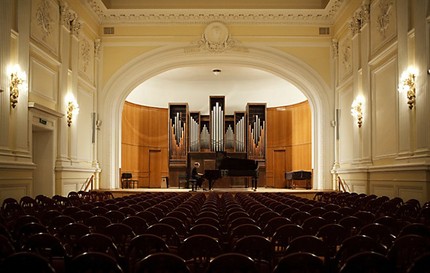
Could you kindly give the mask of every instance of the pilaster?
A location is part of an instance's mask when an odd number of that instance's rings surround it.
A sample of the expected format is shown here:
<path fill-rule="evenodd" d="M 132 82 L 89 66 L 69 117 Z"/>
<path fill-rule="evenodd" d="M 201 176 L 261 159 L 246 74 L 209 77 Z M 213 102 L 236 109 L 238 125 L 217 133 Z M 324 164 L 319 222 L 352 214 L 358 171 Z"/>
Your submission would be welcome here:
<path fill-rule="evenodd" d="M 9 150 L 9 115 L 10 111 L 9 96 L 9 87 L 10 77 L 7 72 L 8 67 L 11 61 L 10 59 L 11 55 L 11 39 L 12 17 L 12 10 L 13 0 L 4 0 L 0 2 L 0 41 L 2 41 L 2 45 L 0 47 L 0 152 L 3 153 Z"/>
<path fill-rule="evenodd" d="M 409 50 L 408 45 L 408 39 L 409 13 L 407 12 L 409 8 L 409 1 L 397 1 L 397 30 L 398 62 L 398 73 L 397 78 L 400 79 L 404 71 L 408 70 L 409 62 L 408 55 Z M 399 157 L 407 157 L 411 156 L 412 147 L 411 146 L 411 123 L 414 110 L 410 110 L 406 101 L 406 96 L 397 92 L 399 96 L 398 101 L 398 114 L 399 122 L 398 126 L 399 146 L 398 148 L 399 152 Z"/>
<path fill-rule="evenodd" d="M 413 13 L 414 15 L 413 22 L 415 30 L 415 67 L 418 72 L 416 79 L 416 124 L 420 124 L 416 128 L 416 137 L 415 156 L 430 156 L 430 94 L 430 87 L 428 83 L 430 75 L 428 73 L 429 66 L 428 61 L 430 60 L 429 45 L 429 27 L 430 23 L 427 22 L 426 13 L 429 8 L 429 0 L 415 0 L 415 9 Z"/>
<path fill-rule="evenodd" d="M 69 78 L 70 54 L 70 19 L 71 15 L 68 7 L 65 3 L 61 2 L 60 5 L 61 18 L 60 23 L 61 23 L 60 30 L 60 61 L 61 65 L 59 71 L 59 91 L 57 107 L 58 112 L 66 114 L 67 110 L 67 105 L 66 98 L 68 91 L 70 88 L 68 78 Z M 65 115 L 64 119 L 61 120 L 58 125 L 58 142 L 57 167 L 62 165 L 61 161 L 65 161 L 68 159 L 69 149 L 68 145 L 69 141 L 68 128 Z"/>
<path fill-rule="evenodd" d="M 29 71 L 30 29 L 31 9 L 31 0 L 18 0 L 18 12 L 17 17 L 19 38 L 18 39 L 18 54 L 17 58 L 19 67 L 26 77 L 23 82 L 19 95 L 17 106 L 11 110 L 11 117 L 14 121 L 15 128 L 13 140 L 15 140 L 14 147 L 15 152 L 18 157 L 26 158 L 30 160 L 29 142 L 28 109 L 28 89 L 29 83 L 28 79 Z"/>
<path fill-rule="evenodd" d="M 71 22 L 71 28 L 70 51 L 70 67 L 69 76 L 70 86 L 70 90 L 68 90 L 68 94 L 73 96 L 79 105 L 78 96 L 78 85 L 79 47 L 79 32 L 81 27 L 81 23 L 75 13 Z M 73 116 L 73 122 L 69 128 L 69 158 L 72 162 L 77 159 L 77 129 L 78 127 L 77 122 L 77 118 Z"/>

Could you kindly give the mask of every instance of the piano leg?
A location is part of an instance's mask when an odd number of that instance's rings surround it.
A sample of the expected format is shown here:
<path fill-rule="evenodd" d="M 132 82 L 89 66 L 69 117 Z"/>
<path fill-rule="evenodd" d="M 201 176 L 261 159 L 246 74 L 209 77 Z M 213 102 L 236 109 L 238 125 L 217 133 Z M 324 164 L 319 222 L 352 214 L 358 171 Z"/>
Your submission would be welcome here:
<path fill-rule="evenodd" d="M 257 189 L 257 178 L 253 177 L 252 178 L 252 187 L 255 192 Z"/>

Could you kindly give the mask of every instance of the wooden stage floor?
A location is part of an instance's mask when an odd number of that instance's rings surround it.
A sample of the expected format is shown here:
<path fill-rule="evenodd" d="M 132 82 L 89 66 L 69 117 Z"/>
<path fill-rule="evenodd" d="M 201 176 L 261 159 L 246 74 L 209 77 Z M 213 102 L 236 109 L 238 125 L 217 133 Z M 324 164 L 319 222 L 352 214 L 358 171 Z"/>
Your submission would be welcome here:
<path fill-rule="evenodd" d="M 124 196 L 146 192 L 175 192 L 182 193 L 180 192 L 203 193 L 210 193 L 210 192 L 222 194 L 223 193 L 253 193 L 262 193 L 269 192 L 273 193 L 277 192 L 295 195 L 306 198 L 311 199 L 314 197 L 317 192 L 331 192 L 334 190 L 327 190 L 303 189 L 299 188 L 295 189 L 271 188 L 259 187 L 255 192 L 250 188 L 236 187 L 231 188 L 215 188 L 211 191 L 199 189 L 196 191 L 191 191 L 190 189 L 182 188 L 146 188 L 124 189 L 119 188 L 107 190 L 100 189 L 100 191 L 108 191 L 112 193 L 115 197 L 119 197 Z"/>

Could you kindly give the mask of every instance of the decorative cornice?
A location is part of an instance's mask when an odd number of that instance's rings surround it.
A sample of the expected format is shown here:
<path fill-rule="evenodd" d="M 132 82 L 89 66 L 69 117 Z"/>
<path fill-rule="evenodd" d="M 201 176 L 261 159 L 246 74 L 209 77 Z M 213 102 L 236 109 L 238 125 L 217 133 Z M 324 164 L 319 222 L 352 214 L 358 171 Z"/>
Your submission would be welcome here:
<path fill-rule="evenodd" d="M 234 23 L 273 24 L 285 24 L 289 23 L 300 24 L 333 24 L 335 16 L 345 1 L 346 0 L 331 0 L 327 5 L 325 9 L 303 9 L 299 10 L 287 9 L 267 9 L 263 10 L 257 9 L 195 9 L 191 10 L 177 9 L 107 9 L 101 0 L 86 0 L 86 4 L 98 19 L 101 24 L 115 24 L 152 23 L 150 24 L 183 23 L 189 24 L 198 23 L 206 23 L 214 21 L 222 21 L 230 24 Z"/>

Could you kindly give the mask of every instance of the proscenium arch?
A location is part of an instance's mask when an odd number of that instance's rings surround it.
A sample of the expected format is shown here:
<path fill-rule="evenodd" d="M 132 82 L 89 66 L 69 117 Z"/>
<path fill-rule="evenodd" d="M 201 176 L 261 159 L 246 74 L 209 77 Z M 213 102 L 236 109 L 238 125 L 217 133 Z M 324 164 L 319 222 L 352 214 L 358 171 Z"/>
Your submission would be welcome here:
<path fill-rule="evenodd" d="M 106 189 L 119 188 L 119 175 L 121 143 L 121 121 L 123 105 L 128 94 L 141 83 L 158 74 L 175 68 L 213 64 L 218 65 L 243 66 L 267 71 L 292 83 L 308 98 L 312 114 L 312 158 L 314 189 L 332 189 L 331 176 L 330 172 L 334 158 L 334 131 L 330 124 L 334 107 L 334 96 L 330 95 L 329 87 L 315 70 L 299 59 L 277 50 L 266 48 L 248 48 L 247 52 L 239 51 L 230 51 L 222 53 L 199 52 L 187 53 L 182 46 L 175 48 L 163 48 L 146 53 L 134 59 L 119 69 L 105 85 L 102 92 L 99 96 L 99 117 L 103 122 L 98 143 L 99 159 L 101 170 L 100 187 Z"/>

